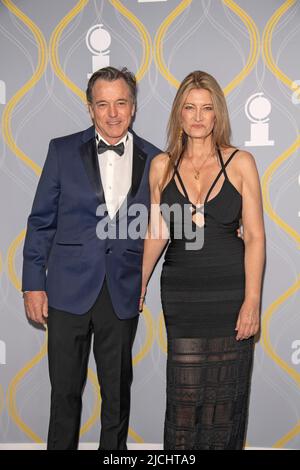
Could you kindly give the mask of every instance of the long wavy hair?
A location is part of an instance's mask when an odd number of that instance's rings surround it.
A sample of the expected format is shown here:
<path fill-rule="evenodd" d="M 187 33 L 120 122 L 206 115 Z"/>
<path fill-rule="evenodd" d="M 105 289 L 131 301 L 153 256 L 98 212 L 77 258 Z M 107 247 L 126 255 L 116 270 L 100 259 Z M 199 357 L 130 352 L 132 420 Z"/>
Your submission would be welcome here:
<path fill-rule="evenodd" d="M 204 89 L 209 91 L 211 95 L 214 110 L 216 118 L 212 134 L 212 142 L 214 147 L 226 148 L 231 146 L 230 142 L 231 130 L 227 106 L 224 94 L 220 86 L 214 77 L 207 73 L 202 71 L 195 71 L 191 73 L 182 81 L 174 99 L 167 129 L 167 146 L 166 153 L 168 153 L 170 158 L 163 178 L 161 189 L 162 189 L 174 167 L 176 163 L 186 148 L 188 138 L 182 128 L 181 121 L 181 113 L 187 96 L 192 89 Z"/>

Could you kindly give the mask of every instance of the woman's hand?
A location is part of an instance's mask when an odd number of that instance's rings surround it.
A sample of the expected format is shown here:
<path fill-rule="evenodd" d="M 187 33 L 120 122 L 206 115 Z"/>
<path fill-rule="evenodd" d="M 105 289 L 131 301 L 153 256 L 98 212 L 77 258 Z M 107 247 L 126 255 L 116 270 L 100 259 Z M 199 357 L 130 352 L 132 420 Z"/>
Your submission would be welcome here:
<path fill-rule="evenodd" d="M 242 239 L 244 239 L 243 230 L 242 226 L 241 228 L 240 226 L 237 230 L 237 236 Z"/>
<path fill-rule="evenodd" d="M 249 300 L 245 299 L 240 310 L 235 330 L 237 333 L 236 340 L 240 340 L 247 339 L 253 336 L 258 332 L 260 323 L 259 316 L 259 302 L 255 300 Z"/>
<path fill-rule="evenodd" d="M 143 311 L 143 307 L 145 299 L 147 289 L 146 286 L 142 286 L 140 299 L 139 304 L 139 312 L 142 312 Z"/>

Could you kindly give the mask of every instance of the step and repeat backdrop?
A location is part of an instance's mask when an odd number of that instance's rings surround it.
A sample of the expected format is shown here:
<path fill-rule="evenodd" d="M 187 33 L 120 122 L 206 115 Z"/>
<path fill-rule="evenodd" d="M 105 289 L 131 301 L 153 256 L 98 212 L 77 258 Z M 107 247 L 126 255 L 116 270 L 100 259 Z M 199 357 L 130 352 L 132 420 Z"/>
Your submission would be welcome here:
<path fill-rule="evenodd" d="M 90 127 L 85 98 L 86 81 L 94 71 L 104 66 L 126 66 L 135 73 L 139 84 L 138 110 L 134 126 L 135 131 L 161 148 L 165 148 L 166 128 L 172 101 L 181 80 L 192 70 L 205 70 L 217 78 L 227 98 L 233 131 L 233 145 L 249 151 L 255 156 L 261 179 L 267 240 L 267 259 L 262 302 L 262 329 L 256 343 L 246 447 L 300 448 L 300 362 L 299 269 L 300 173 L 299 156 L 300 80 L 299 57 L 300 29 L 300 2 L 295 0 L 79 0 L 1 0 L 0 5 L 0 215 L 0 443 L 44 443 L 47 435 L 50 395 L 46 349 L 46 332 L 29 324 L 24 313 L 21 292 L 22 252 L 27 220 L 50 139 Z M 151 280 L 146 307 L 141 317 L 134 347 L 134 377 L 129 443 L 162 443 L 165 402 L 166 339 L 159 295 L 160 262 Z M 96 443 L 99 437 L 101 401 L 93 358 L 91 358 L 85 390 L 80 442 Z"/>

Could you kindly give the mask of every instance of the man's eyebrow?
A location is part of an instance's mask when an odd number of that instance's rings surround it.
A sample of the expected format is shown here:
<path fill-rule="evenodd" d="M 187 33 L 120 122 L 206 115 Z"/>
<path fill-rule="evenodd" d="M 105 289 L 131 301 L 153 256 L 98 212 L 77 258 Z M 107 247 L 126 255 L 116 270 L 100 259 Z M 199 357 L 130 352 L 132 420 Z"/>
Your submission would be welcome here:
<path fill-rule="evenodd" d="M 99 99 L 101 100 L 97 100 L 96 103 L 96 104 L 103 103 L 108 103 L 108 101 L 104 99 Z M 128 102 L 128 99 L 126 98 L 119 98 L 114 101 L 116 102 L 121 101 Z"/>

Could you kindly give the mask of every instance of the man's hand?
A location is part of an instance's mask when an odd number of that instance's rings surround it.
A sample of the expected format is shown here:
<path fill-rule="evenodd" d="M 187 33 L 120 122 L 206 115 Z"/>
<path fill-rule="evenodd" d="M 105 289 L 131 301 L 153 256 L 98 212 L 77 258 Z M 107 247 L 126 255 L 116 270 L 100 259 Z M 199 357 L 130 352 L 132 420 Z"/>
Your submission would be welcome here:
<path fill-rule="evenodd" d="M 139 312 L 142 312 L 143 310 L 144 303 L 145 299 L 146 293 L 147 288 L 144 286 L 142 286 L 141 293 L 141 295 L 139 303 Z"/>
<path fill-rule="evenodd" d="M 39 324 L 46 325 L 48 314 L 48 300 L 47 295 L 45 291 L 28 291 L 23 294 L 24 300 L 24 304 L 26 313 L 29 319 Z"/>

